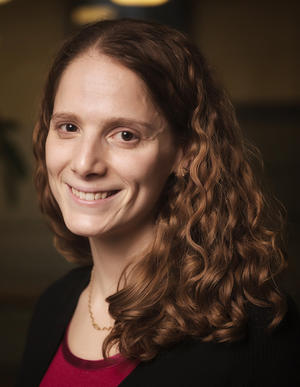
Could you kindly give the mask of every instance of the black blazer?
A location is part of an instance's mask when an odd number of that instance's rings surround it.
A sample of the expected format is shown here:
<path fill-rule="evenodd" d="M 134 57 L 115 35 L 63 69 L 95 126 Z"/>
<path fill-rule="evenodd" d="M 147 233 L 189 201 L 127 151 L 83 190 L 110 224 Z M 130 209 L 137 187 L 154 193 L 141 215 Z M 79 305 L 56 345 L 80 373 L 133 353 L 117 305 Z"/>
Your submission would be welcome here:
<path fill-rule="evenodd" d="M 187 387 L 191 386 L 208 387 L 260 387 L 292 387 L 300 386 L 300 317 L 294 303 L 289 298 L 289 308 L 287 314 L 277 330 L 270 335 L 266 334 L 264 328 L 266 317 L 265 311 L 260 308 L 253 308 L 250 314 L 248 334 L 244 340 L 232 344 L 206 343 L 199 340 L 189 339 L 182 342 L 167 350 L 163 350 L 154 360 L 140 363 L 133 371 L 119 386 L 126 387 Z M 72 270 L 64 277 L 53 284 L 42 296 L 37 304 L 28 335 L 27 342 L 16 386 L 21 387 L 34 387 L 39 385 L 62 339 L 68 324 L 74 312 L 79 297 L 84 288 L 89 284 L 91 267 L 84 267 Z"/>

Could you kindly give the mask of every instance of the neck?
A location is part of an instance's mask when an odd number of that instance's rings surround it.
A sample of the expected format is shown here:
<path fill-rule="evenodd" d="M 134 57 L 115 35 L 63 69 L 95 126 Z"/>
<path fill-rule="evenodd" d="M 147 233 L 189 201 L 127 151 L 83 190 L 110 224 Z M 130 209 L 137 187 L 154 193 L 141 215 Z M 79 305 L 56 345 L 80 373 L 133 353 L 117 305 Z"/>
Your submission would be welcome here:
<path fill-rule="evenodd" d="M 143 253 L 147 248 L 153 239 L 153 224 L 148 224 L 142 227 L 137 227 L 134 231 L 123 233 L 114 234 L 89 238 L 94 266 L 95 293 L 98 294 L 98 297 L 105 298 L 116 292 L 120 277 L 123 271 L 130 263 L 134 263 Z"/>

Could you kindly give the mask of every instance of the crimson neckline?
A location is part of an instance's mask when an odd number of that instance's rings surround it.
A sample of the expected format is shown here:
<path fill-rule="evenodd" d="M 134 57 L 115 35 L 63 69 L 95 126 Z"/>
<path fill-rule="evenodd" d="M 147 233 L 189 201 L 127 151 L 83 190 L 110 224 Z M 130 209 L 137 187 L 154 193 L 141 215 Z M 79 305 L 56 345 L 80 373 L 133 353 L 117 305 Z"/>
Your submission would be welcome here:
<path fill-rule="evenodd" d="M 62 345 L 62 352 L 64 357 L 66 361 L 72 365 L 77 368 L 84 369 L 98 369 L 115 366 L 121 363 L 126 360 L 120 353 L 117 354 L 105 359 L 95 360 L 82 359 L 73 354 L 70 349 L 68 343 L 68 332 L 69 326 L 68 326 L 63 338 Z"/>

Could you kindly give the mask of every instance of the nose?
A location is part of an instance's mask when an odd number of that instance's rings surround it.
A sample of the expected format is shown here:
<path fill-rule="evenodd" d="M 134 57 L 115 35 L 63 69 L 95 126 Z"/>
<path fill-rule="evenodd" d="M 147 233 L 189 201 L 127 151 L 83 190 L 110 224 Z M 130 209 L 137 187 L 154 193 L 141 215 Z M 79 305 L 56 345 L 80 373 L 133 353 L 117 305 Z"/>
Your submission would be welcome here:
<path fill-rule="evenodd" d="M 90 178 L 96 176 L 102 176 L 106 174 L 107 170 L 107 164 L 105 158 L 104 149 L 102 149 L 99 139 L 94 136 L 82 136 L 78 140 L 78 142 L 74 148 L 74 153 L 72 158 L 71 167 L 72 171 L 79 176 L 83 178 Z"/>

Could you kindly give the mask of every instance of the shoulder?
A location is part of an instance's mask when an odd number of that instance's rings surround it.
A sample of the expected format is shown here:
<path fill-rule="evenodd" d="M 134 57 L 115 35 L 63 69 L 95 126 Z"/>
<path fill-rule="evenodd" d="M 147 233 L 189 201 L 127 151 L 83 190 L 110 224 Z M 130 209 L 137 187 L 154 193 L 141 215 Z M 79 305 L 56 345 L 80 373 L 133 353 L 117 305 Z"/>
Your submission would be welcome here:
<path fill-rule="evenodd" d="M 50 285 L 41 295 L 40 299 L 46 299 L 53 296 L 59 292 L 61 297 L 61 291 L 67 292 L 71 290 L 75 287 L 77 287 L 83 284 L 87 284 L 90 278 L 91 266 L 84 266 L 82 267 L 74 268 Z"/>
<path fill-rule="evenodd" d="M 53 336 L 58 331 L 62 333 L 66 327 L 70 319 L 73 314 L 79 297 L 84 288 L 87 286 L 90 276 L 90 267 L 81 267 L 72 270 L 49 286 L 42 294 L 36 303 L 29 328 L 28 335 L 28 341 L 32 340 L 36 341 L 42 338 L 46 342 L 45 331 L 47 331 L 46 336 L 53 332 Z"/>
<path fill-rule="evenodd" d="M 88 284 L 90 278 L 91 266 L 86 266 L 73 269 L 50 285 L 42 294 L 38 300 L 35 308 L 35 312 L 38 313 L 39 310 L 44 309 L 51 310 L 55 308 L 59 308 L 61 304 L 62 305 L 66 305 L 71 299 L 76 298 L 80 295 L 83 290 Z"/>
<path fill-rule="evenodd" d="M 214 386 L 227 387 L 248 387 L 253 386 L 262 387 L 297 386 L 299 382 L 299 376 L 295 373 L 300 367 L 300 319 L 298 310 L 292 299 L 288 298 L 288 310 L 283 320 L 273 332 L 269 332 L 265 329 L 270 316 L 269 310 L 255 307 L 251 310 L 247 332 L 245 339 L 231 343 L 204 342 L 200 339 L 188 339 L 163 352 L 155 359 L 149 362 L 141 363 L 136 370 L 136 376 L 132 372 L 132 383 L 124 384 L 124 386 L 138 386 L 142 379 L 148 380 L 143 385 L 144 387 L 169 385 L 186 387 L 198 385 L 196 381 L 203 387 L 210 387 Z"/>
<path fill-rule="evenodd" d="M 285 358 L 289 358 L 297 350 L 299 355 L 300 339 L 300 317 L 299 310 L 295 302 L 290 296 L 286 296 L 287 306 L 287 311 L 282 321 L 271 332 L 266 328 L 270 320 L 270 311 L 266 308 L 261 308 L 252 306 L 249 313 L 248 334 L 248 341 L 250 348 L 254 351 L 264 353 L 268 350 L 274 357 L 281 357 L 283 362 Z"/>
<path fill-rule="evenodd" d="M 248 351 L 251 356 L 251 360 L 253 367 L 253 372 L 260 381 L 261 385 L 269 386 L 300 385 L 300 376 L 298 373 L 300 366 L 300 319 L 299 310 L 296 304 L 291 297 L 287 296 L 287 311 L 282 321 L 276 328 L 271 331 L 266 330 L 266 324 L 269 320 L 269 311 L 262 308 L 253 308 L 249 321 L 248 344 Z"/>
<path fill-rule="evenodd" d="M 57 349 L 67 326 L 74 312 L 78 298 L 83 290 L 88 285 L 91 267 L 83 267 L 74 269 L 52 284 L 41 296 L 36 304 L 29 328 L 22 363 L 19 372 L 17 386 L 29 386 L 37 385 L 41 379 Z"/>

